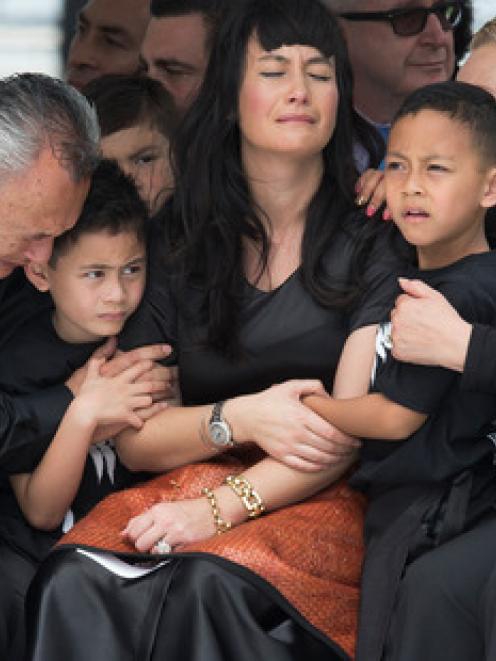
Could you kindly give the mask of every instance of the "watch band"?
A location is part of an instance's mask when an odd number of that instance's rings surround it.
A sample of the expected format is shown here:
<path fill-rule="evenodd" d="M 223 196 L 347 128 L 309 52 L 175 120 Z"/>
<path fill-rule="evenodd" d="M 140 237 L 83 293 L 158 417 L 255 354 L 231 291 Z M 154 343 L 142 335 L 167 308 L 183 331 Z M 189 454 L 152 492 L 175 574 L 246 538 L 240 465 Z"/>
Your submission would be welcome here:
<path fill-rule="evenodd" d="M 234 447 L 235 443 L 232 437 L 232 430 L 227 420 L 222 415 L 222 410 L 225 400 L 214 403 L 210 418 L 206 426 L 207 436 L 210 447 L 214 447 L 218 450 L 223 450 Z"/>
<path fill-rule="evenodd" d="M 221 421 L 225 422 L 225 421 L 222 416 L 222 409 L 225 403 L 225 399 L 220 401 L 216 402 L 213 407 L 210 420 L 210 423 L 215 422 L 221 422 Z"/>

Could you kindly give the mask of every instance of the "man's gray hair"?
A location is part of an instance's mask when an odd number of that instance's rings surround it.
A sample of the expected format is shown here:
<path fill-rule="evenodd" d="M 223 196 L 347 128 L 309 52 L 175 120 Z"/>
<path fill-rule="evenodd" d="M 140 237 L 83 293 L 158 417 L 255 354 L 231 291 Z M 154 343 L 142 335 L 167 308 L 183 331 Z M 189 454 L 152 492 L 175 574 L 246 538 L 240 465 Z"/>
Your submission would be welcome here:
<path fill-rule="evenodd" d="M 31 166 L 37 159 L 44 148 L 50 147 L 62 166 L 69 172 L 73 180 L 77 182 L 91 175 L 98 162 L 100 154 L 99 145 L 100 133 L 96 113 L 85 98 L 75 89 L 62 81 L 43 74 L 24 73 L 0 79 L 0 179 L 18 173 Z"/>

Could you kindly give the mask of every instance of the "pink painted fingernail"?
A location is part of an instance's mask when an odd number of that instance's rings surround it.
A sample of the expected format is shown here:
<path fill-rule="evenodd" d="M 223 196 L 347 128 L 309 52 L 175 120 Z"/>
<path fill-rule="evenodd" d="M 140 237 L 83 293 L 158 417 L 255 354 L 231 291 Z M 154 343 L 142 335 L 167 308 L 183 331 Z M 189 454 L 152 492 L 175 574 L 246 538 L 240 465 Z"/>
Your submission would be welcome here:
<path fill-rule="evenodd" d="M 383 220 L 386 221 L 386 222 L 391 220 L 392 218 L 390 211 L 386 208 L 383 213 Z"/>
<path fill-rule="evenodd" d="M 376 211 L 375 205 L 369 204 L 366 209 L 366 213 L 367 217 L 370 217 L 374 215 Z"/>

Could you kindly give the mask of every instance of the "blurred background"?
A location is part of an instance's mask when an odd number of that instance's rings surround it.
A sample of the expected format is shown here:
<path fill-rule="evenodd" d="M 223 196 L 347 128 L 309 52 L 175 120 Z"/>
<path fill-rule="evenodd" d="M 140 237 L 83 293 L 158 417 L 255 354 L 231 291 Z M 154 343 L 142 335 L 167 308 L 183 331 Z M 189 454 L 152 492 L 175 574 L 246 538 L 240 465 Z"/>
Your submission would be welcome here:
<path fill-rule="evenodd" d="M 60 76 L 63 69 L 63 55 L 67 47 L 64 26 L 72 29 L 74 15 L 86 0 L 0 0 L 0 77 L 22 71 L 35 71 Z M 496 14 L 496 0 L 474 0 L 475 14 L 474 30 L 478 29 L 483 23 Z M 118 12 L 119 1 L 115 0 Z"/>

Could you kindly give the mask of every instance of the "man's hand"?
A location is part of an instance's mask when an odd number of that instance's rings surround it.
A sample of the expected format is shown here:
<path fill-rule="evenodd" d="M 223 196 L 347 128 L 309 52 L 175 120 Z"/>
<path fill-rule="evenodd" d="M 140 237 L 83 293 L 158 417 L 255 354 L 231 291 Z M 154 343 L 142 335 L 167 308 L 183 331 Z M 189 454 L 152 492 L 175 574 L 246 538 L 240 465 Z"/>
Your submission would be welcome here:
<path fill-rule="evenodd" d="M 416 364 L 439 366 L 461 372 L 464 366 L 472 327 L 460 317 L 443 295 L 420 280 L 410 280 L 400 277 L 399 282 L 404 292 L 397 298 L 395 306 L 391 314 L 392 330 L 391 335 L 393 344 L 392 351 L 394 357 L 399 360 Z"/>
<path fill-rule="evenodd" d="M 108 339 L 102 346 L 97 349 L 86 363 L 80 368 L 66 381 L 66 385 L 76 397 L 86 377 L 88 365 L 91 360 L 105 358 L 105 362 L 101 369 L 101 375 L 111 378 L 120 374 L 130 367 L 142 362 L 144 368 L 148 363 L 148 369 L 142 371 L 139 379 L 156 382 L 153 395 L 154 401 L 170 397 L 174 398 L 177 394 L 177 369 L 156 365 L 156 361 L 162 360 L 170 354 L 172 349 L 169 345 L 151 345 L 142 347 L 126 352 L 116 351 L 116 337 Z"/>

